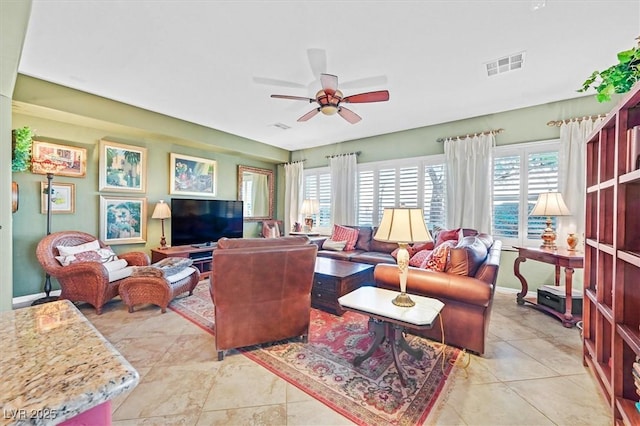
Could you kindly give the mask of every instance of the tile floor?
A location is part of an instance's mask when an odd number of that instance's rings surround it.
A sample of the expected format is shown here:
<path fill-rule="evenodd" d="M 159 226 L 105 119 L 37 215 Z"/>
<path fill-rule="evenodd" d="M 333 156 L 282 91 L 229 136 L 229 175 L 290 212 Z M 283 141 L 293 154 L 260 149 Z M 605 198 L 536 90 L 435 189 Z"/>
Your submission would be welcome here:
<path fill-rule="evenodd" d="M 80 309 L 103 335 L 128 359 L 141 375 L 140 384 L 132 391 L 113 400 L 113 425 L 146 425 L 343 425 L 351 422 L 242 355 L 228 355 L 222 363 L 217 362 L 213 337 L 169 309 L 164 315 L 156 306 L 143 307 L 130 315 L 118 299 L 108 304 L 100 317 L 87 305 L 81 305 Z M 459 368 L 442 402 L 432 413 L 427 423 L 441 425 L 610 425 L 611 419 L 606 402 L 589 370 L 582 365 L 582 350 L 579 329 L 565 329 L 558 321 L 529 307 L 517 306 L 514 293 L 497 292 L 492 313 L 488 350 L 483 357 L 472 356 L 467 370 Z"/>

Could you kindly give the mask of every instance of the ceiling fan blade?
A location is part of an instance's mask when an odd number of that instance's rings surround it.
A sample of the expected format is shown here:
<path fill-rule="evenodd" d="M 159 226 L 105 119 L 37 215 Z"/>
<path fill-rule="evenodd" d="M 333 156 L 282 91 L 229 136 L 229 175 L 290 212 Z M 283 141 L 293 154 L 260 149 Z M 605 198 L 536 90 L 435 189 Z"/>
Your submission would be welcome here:
<path fill-rule="evenodd" d="M 338 114 L 351 124 L 354 124 L 360 121 L 361 121 L 362 118 L 354 112 L 344 107 L 340 106 L 338 110 Z"/>
<path fill-rule="evenodd" d="M 333 95 L 337 89 L 338 83 L 338 77 L 334 75 L 328 74 L 321 74 L 321 84 L 323 89 L 325 93 L 329 95 Z"/>
<path fill-rule="evenodd" d="M 308 48 L 307 51 L 308 58 L 311 69 L 312 74 L 315 79 L 321 74 L 326 73 L 327 67 L 327 61 L 326 52 L 324 49 L 314 48 Z"/>
<path fill-rule="evenodd" d="M 310 103 L 316 101 L 315 99 L 304 97 L 299 96 L 283 95 L 273 94 L 272 93 L 271 98 L 283 99 L 294 100 L 301 100 L 306 101 Z"/>
<path fill-rule="evenodd" d="M 387 84 L 387 77 L 383 75 L 379 76 L 369 77 L 355 80 L 351 80 L 347 82 L 341 82 L 340 87 L 342 91 L 348 90 L 355 89 L 367 88 L 373 86 L 383 86 Z"/>
<path fill-rule="evenodd" d="M 381 91 L 377 91 L 358 94 L 346 97 L 342 99 L 342 102 L 357 103 L 380 102 L 389 100 L 389 93 L 386 89 Z"/>
<path fill-rule="evenodd" d="M 253 77 L 253 80 L 255 83 L 267 85 L 276 86 L 295 88 L 306 88 L 306 85 L 299 83 L 292 82 L 281 80 L 262 77 Z"/>
<path fill-rule="evenodd" d="M 313 110 L 300 117 L 297 121 L 299 122 L 303 122 L 308 120 L 316 115 L 320 110 L 320 108 L 317 108 Z"/>

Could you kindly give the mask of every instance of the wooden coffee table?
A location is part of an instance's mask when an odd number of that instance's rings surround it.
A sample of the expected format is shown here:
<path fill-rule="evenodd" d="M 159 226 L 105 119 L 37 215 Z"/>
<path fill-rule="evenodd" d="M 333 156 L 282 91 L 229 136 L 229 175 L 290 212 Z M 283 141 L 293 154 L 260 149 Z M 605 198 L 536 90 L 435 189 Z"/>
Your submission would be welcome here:
<path fill-rule="evenodd" d="M 406 387 L 406 380 L 400 365 L 399 355 L 403 350 L 416 359 L 422 359 L 423 353 L 421 349 L 412 348 L 404 338 L 404 329 L 410 329 L 417 330 L 430 329 L 433 325 L 445 304 L 437 299 L 410 294 L 411 299 L 416 303 L 414 307 L 398 307 L 391 302 L 400 292 L 369 286 L 365 286 L 337 299 L 344 309 L 364 314 L 369 316 L 369 329 L 374 335 L 374 341 L 368 350 L 364 353 L 355 357 L 353 362 L 356 367 L 372 355 L 377 348 L 386 340 L 390 343 L 392 355 L 402 385 Z"/>
<path fill-rule="evenodd" d="M 311 296 L 311 303 L 314 308 L 318 308 L 337 315 L 343 315 L 344 311 L 338 302 L 338 298 L 358 288 L 368 282 L 373 282 L 373 273 L 374 265 L 365 264 L 322 257 L 317 257 L 313 284 Z"/>

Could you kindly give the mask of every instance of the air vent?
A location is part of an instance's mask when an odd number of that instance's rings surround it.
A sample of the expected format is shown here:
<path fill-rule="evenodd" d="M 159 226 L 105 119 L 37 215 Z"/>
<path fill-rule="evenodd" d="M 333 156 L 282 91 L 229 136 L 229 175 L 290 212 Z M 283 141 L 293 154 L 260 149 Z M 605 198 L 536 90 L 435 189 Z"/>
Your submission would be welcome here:
<path fill-rule="evenodd" d="M 493 76 L 522 68 L 524 63 L 525 52 L 520 52 L 515 54 L 514 54 L 486 63 L 486 68 L 488 77 Z"/>
<path fill-rule="evenodd" d="M 282 123 L 276 123 L 272 125 L 278 128 L 284 130 L 290 129 L 291 127 L 286 125 Z"/>

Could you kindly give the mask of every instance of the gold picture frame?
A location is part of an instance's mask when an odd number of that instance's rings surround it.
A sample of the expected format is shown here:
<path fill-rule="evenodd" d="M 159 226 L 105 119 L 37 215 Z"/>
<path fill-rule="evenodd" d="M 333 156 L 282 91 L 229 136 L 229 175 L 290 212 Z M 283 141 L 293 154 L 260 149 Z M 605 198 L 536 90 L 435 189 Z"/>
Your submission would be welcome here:
<path fill-rule="evenodd" d="M 80 177 L 85 177 L 86 173 L 87 150 L 83 148 L 62 145 L 34 140 L 32 144 L 32 173 L 39 174 L 43 174 L 52 173 L 59 176 Z"/>
<path fill-rule="evenodd" d="M 66 183 L 52 182 L 51 186 L 53 191 L 51 195 L 51 214 L 66 214 L 75 213 L 75 184 L 71 183 Z M 40 186 L 41 202 L 41 214 L 47 214 L 47 189 L 48 183 L 43 181 Z"/>
<path fill-rule="evenodd" d="M 122 144 L 100 139 L 99 148 L 99 191 L 112 192 L 131 192 L 142 193 L 146 192 L 146 173 L 147 149 L 142 147 Z"/>
<path fill-rule="evenodd" d="M 185 195 L 212 196 L 216 196 L 217 174 L 217 163 L 215 160 L 172 153 L 170 155 L 170 194 Z"/>
<path fill-rule="evenodd" d="M 126 244 L 145 243 L 147 230 L 147 201 L 146 197 L 141 198 L 100 196 L 100 239 L 106 244 Z"/>

